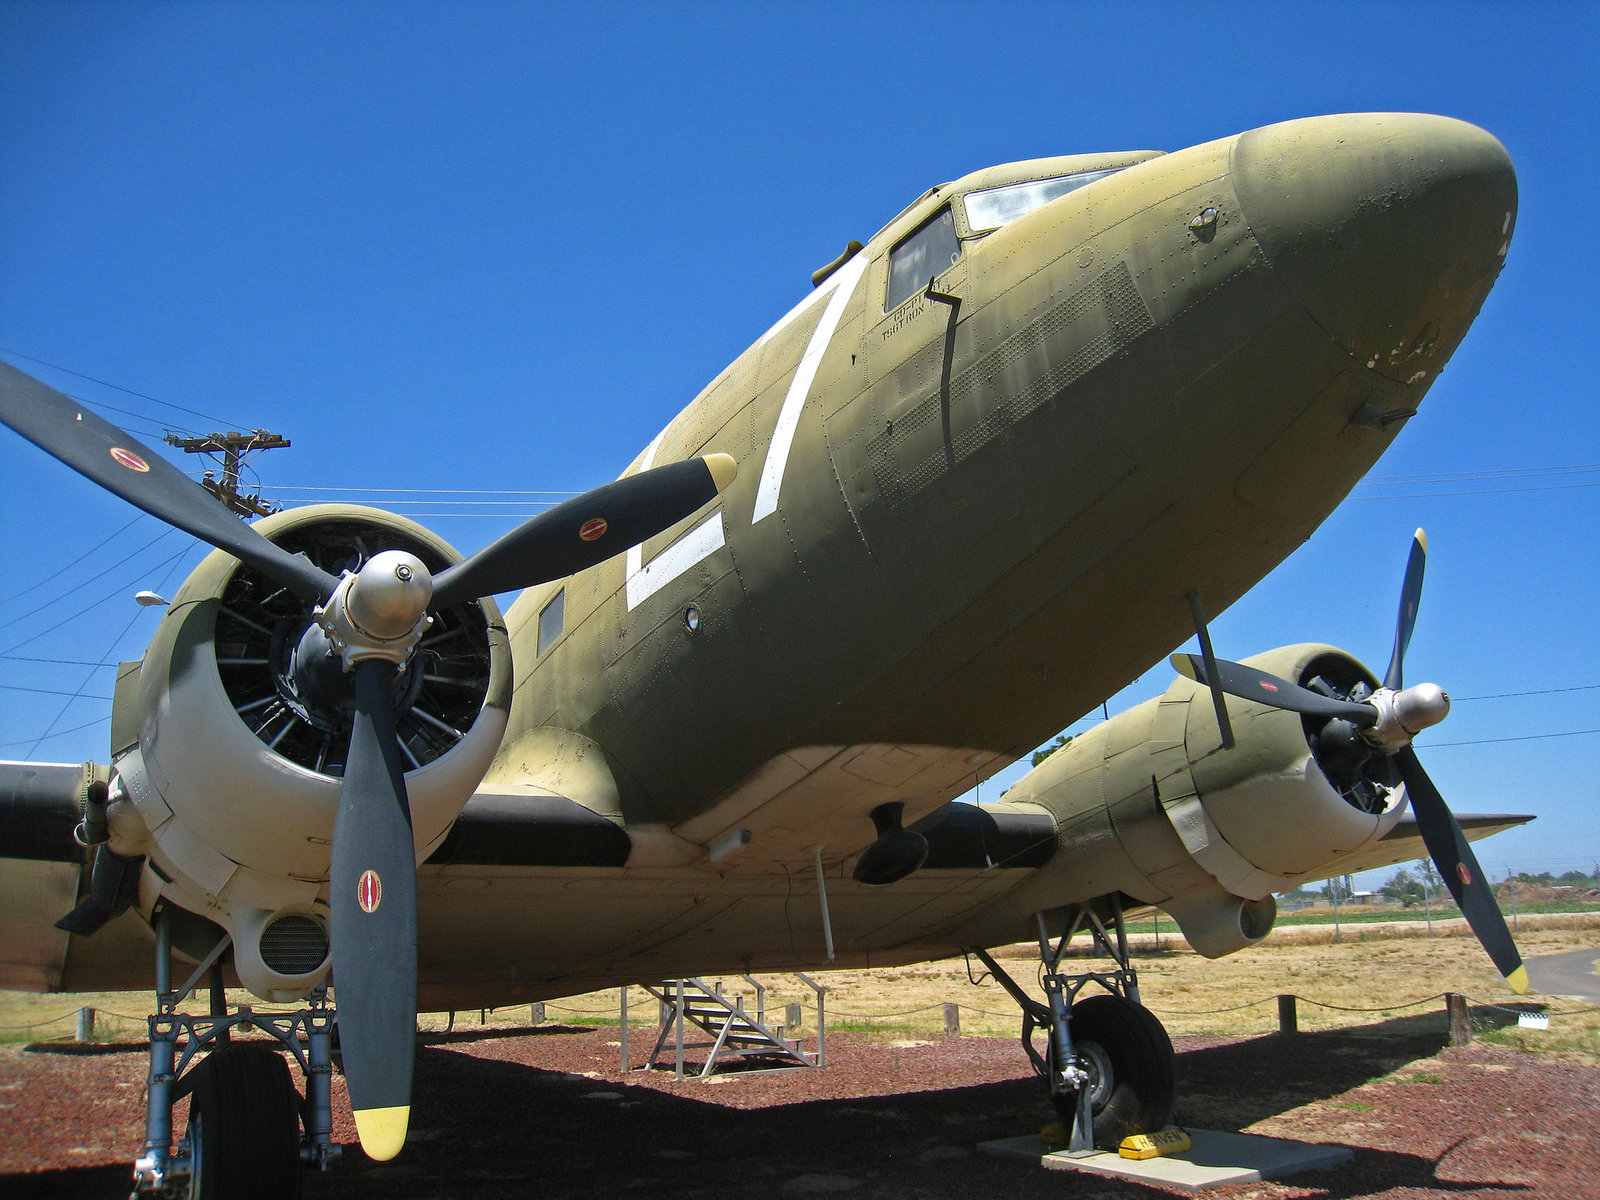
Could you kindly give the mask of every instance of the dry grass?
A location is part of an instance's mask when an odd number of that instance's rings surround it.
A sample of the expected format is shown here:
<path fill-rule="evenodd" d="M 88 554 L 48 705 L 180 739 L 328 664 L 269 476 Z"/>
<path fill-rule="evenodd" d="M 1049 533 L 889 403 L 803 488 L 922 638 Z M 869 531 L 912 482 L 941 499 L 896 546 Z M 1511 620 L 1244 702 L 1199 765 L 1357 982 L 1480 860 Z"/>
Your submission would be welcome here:
<path fill-rule="evenodd" d="M 1276 1030 L 1278 993 L 1298 995 L 1300 1028 L 1318 1030 L 1385 1024 L 1396 1030 L 1443 1027 L 1441 992 L 1463 992 L 1475 1007 L 1519 1003 L 1471 937 L 1435 921 L 1435 937 L 1414 926 L 1371 926 L 1347 930 L 1337 944 L 1330 927 L 1300 926 L 1277 931 L 1262 944 L 1214 962 L 1202 959 L 1168 933 L 1159 952 L 1150 937 L 1135 938 L 1142 997 L 1173 1034 L 1251 1036 Z M 827 972 L 818 979 L 827 986 L 828 1028 L 878 1031 L 914 1041 L 942 1035 L 945 1003 L 958 1004 L 962 1033 L 1014 1037 L 1019 1027 L 1018 1009 L 1002 988 L 990 978 L 974 987 L 961 958 L 896 968 Z M 71 1039 L 78 1005 L 99 1008 L 98 1038 L 134 1042 L 145 1037 L 143 994 L 47 996 L 0 991 L 0 1041 Z M 1556 999 L 1549 1031 L 1503 1028 L 1486 1035 L 1506 1044 L 1600 1061 L 1600 1009 Z M 1522 917 L 1517 940 L 1525 958 L 1593 947 L 1600 941 L 1600 915 Z M 618 993 L 615 989 L 548 1003 L 546 1020 L 577 1025 L 617 1022 Z M 768 1017 L 780 1023 L 787 1004 L 803 1004 L 803 1031 L 815 1033 L 813 994 L 792 977 L 766 976 Z M 1022 944 L 996 955 L 1015 978 L 1035 993 L 1036 949 Z M 485 1014 L 457 1013 L 456 1025 L 509 1028 L 527 1025 L 530 1010 L 521 1006 Z M 630 1025 L 655 1027 L 656 1003 L 638 987 L 630 990 Z M 745 994 L 747 1007 L 754 1009 L 754 993 L 737 978 L 724 981 L 730 995 Z M 444 1014 L 424 1014 L 422 1029 L 442 1032 L 448 1019 Z M 1477 1013 L 1487 1032 L 1496 1010 Z M 1076 960 L 1081 968 L 1096 969 L 1104 960 Z"/>

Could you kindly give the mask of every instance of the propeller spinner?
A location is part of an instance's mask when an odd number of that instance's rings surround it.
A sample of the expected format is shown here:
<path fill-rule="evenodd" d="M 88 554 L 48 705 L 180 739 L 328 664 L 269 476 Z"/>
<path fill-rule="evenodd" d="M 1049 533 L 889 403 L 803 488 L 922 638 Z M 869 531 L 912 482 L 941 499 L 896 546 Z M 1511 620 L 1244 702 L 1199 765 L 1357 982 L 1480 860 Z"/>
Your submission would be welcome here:
<path fill-rule="evenodd" d="M 1406 789 L 1421 835 L 1436 868 L 1484 949 L 1515 992 L 1525 995 L 1530 987 L 1525 968 L 1485 876 L 1459 824 L 1423 768 L 1411 745 L 1413 736 L 1447 716 L 1450 703 L 1446 692 L 1432 683 L 1403 688 L 1403 661 L 1415 624 L 1425 568 L 1427 543 L 1423 529 L 1415 533 L 1403 583 L 1393 651 L 1382 688 L 1359 700 L 1326 695 L 1238 663 L 1217 659 L 1215 676 L 1208 674 L 1201 656 L 1175 653 L 1170 661 L 1180 673 L 1200 684 L 1244 699 L 1327 721 L 1322 736 L 1325 741 L 1339 737 L 1344 754 L 1391 756 Z"/>
<path fill-rule="evenodd" d="M 561 578 L 597 564 L 672 526 L 714 498 L 738 474 L 734 459 L 722 453 L 698 457 L 617 479 L 532 518 L 491 545 L 433 577 L 420 559 L 401 551 L 380 552 L 340 579 L 276 545 L 218 505 L 214 498 L 127 433 L 14 367 L 0 362 L 0 420 L 79 472 L 147 512 L 239 558 L 312 605 L 315 622 L 295 659 L 310 673 L 335 656 L 355 683 L 352 740 L 340 789 L 330 863 L 331 948 L 346 1078 L 362 1147 L 373 1159 L 391 1159 L 403 1146 L 409 1119 L 417 993 L 417 918 L 415 844 L 393 709 L 394 679 L 408 664 L 435 608 Z"/>

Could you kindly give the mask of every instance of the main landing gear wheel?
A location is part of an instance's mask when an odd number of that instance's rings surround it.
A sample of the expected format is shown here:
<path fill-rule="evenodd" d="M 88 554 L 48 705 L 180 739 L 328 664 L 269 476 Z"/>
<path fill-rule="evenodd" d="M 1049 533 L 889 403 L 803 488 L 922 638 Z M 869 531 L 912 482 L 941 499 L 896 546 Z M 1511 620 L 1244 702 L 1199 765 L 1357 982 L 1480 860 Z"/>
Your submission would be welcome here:
<path fill-rule="evenodd" d="M 296 1200 L 301 1194 L 299 1099 L 283 1056 L 266 1045 L 233 1045 L 216 1050 L 195 1069 L 188 1128 L 191 1163 L 190 1200 Z"/>
<path fill-rule="evenodd" d="M 1100 1149 L 1115 1150 L 1129 1135 L 1159 1131 L 1169 1123 L 1176 1100 L 1175 1054 L 1165 1029 L 1147 1008 L 1114 994 L 1095 994 L 1072 1005 L 1070 1026 L 1073 1049 L 1081 1067 L 1088 1073 L 1094 1142 Z M 1066 1092 L 1051 1096 L 1062 1121 L 1070 1128 L 1076 1111 L 1076 1093 Z"/>

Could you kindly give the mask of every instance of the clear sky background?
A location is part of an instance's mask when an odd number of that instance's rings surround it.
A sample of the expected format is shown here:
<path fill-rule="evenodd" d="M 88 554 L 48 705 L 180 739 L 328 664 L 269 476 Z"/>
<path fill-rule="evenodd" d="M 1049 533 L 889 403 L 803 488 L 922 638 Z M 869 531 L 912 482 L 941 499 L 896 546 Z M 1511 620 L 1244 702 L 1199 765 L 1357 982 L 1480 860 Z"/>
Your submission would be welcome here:
<path fill-rule="evenodd" d="M 91 403 L 142 437 L 264 426 L 294 441 L 256 460 L 267 496 L 282 502 L 356 498 L 413 514 L 468 551 L 535 511 L 544 491 L 570 493 L 613 478 L 683 404 L 809 289 L 809 272 L 880 226 L 929 186 L 996 162 L 1063 153 L 1185 146 L 1287 118 L 1362 109 L 1434 111 L 1479 123 L 1505 142 L 1519 170 L 1520 215 L 1506 270 L 1466 342 L 1385 459 L 1308 544 L 1212 626 L 1219 653 L 1235 659 L 1289 641 L 1329 640 L 1384 668 L 1409 535 L 1426 526 L 1433 551 L 1407 679 L 1440 681 L 1458 700 L 1450 720 L 1418 741 L 1421 758 L 1457 811 L 1539 813 L 1539 821 L 1478 847 L 1490 871 L 1588 868 L 1600 855 L 1599 419 L 1596 413 L 1600 6 L 1544 4 L 1032 4 L 558 5 L 478 3 L 0 3 L 0 357 Z M 200 552 L 8 433 L 0 437 L 0 757 L 104 762 L 115 661 L 140 655 L 157 619 L 131 602 L 140 587 L 171 594 Z M 1113 713 L 1168 686 L 1164 663 L 1109 702 Z M 1016 767 L 982 787 L 987 800 L 1023 772 Z"/>

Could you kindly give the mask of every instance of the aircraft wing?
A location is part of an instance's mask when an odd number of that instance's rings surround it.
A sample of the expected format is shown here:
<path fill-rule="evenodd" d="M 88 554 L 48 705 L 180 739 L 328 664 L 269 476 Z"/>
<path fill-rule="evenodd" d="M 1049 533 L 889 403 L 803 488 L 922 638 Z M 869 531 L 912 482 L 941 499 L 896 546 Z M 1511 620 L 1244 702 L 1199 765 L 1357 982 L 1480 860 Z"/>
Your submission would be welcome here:
<path fill-rule="evenodd" d="M 1386 835 L 1339 863 L 1339 873 L 1350 874 L 1430 857 L 1415 818 L 1409 811 Z M 1494 814 L 1462 814 L 1455 814 L 1468 841 L 1475 841 L 1534 820 L 1533 815 Z"/>

